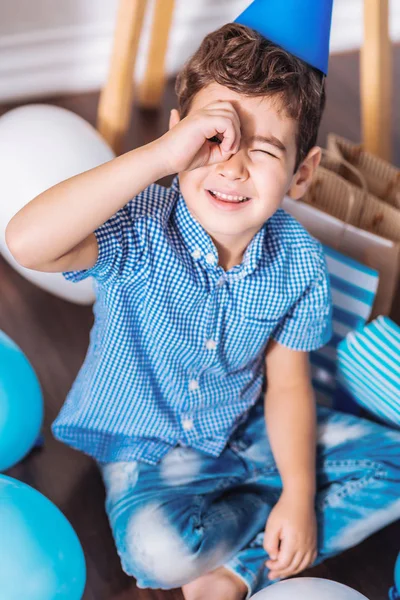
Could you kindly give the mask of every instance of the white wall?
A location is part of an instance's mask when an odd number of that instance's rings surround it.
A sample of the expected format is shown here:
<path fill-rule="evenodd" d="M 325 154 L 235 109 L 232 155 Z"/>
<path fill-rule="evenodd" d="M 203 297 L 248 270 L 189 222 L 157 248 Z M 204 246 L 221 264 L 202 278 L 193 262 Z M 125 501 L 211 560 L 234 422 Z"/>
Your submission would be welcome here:
<path fill-rule="evenodd" d="M 51 94 L 99 89 L 105 80 L 111 47 L 118 0 L 0 0 L 0 102 L 17 99 L 27 99 Z M 177 72 L 187 57 L 194 51 L 205 34 L 233 19 L 249 4 L 251 0 L 177 0 L 167 57 L 167 74 L 171 75 Z M 331 50 L 335 52 L 359 48 L 362 42 L 362 28 L 363 0 L 335 0 L 332 31 Z M 136 68 L 136 78 L 140 78 L 144 71 L 150 21 L 155 0 L 150 0 Z M 391 14 L 390 23 L 392 40 L 400 41 L 400 0 L 391 0 Z"/>

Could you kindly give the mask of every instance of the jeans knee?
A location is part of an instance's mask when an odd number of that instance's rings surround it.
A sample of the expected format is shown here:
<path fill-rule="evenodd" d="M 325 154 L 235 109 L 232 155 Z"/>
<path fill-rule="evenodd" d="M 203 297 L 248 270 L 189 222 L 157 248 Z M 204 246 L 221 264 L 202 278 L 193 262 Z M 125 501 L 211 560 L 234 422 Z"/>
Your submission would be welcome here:
<path fill-rule="evenodd" d="M 127 524 L 123 553 L 120 552 L 123 567 L 126 573 L 136 578 L 139 587 L 147 587 L 161 589 L 170 589 L 184 585 L 202 574 L 204 562 L 201 552 L 201 539 L 194 539 L 194 535 L 183 536 L 169 523 L 165 513 L 161 507 L 155 505 L 145 507 L 132 516 Z"/>

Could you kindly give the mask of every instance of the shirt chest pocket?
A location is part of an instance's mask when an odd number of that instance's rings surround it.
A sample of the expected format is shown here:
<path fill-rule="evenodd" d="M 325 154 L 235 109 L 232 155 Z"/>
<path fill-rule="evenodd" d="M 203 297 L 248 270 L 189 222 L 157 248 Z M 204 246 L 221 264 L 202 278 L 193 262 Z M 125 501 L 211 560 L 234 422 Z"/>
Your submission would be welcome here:
<path fill-rule="evenodd" d="M 227 360 L 230 368 L 242 368 L 259 357 L 264 350 L 271 336 L 282 320 L 282 314 L 268 314 L 250 308 L 240 314 L 235 327 L 233 323 L 230 332 L 227 336 L 226 353 Z"/>

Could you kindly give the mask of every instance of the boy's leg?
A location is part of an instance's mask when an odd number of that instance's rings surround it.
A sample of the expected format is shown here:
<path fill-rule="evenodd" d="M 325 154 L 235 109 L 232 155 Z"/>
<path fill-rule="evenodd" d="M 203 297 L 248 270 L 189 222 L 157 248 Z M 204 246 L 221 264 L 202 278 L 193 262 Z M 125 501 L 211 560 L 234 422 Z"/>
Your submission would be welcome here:
<path fill-rule="evenodd" d="M 263 548 L 263 533 L 270 510 L 280 496 L 281 482 L 267 438 L 262 407 L 260 402 L 253 410 L 247 422 L 237 432 L 220 458 L 214 459 L 188 449 L 176 448 L 156 467 L 134 463 L 107 465 L 103 471 L 107 489 L 107 507 L 124 570 L 137 578 L 140 587 L 170 588 L 187 583 L 222 564 L 246 583 L 250 594 L 270 584 L 265 566 L 266 554 Z M 400 517 L 400 433 L 356 417 L 318 408 L 319 431 L 317 516 L 319 525 L 319 554 L 317 563 L 359 542 L 377 530 Z"/>
<path fill-rule="evenodd" d="M 245 485 L 248 473 L 242 460 L 228 447 L 217 460 L 192 450 L 178 447 L 172 450 L 156 467 L 137 462 L 111 463 L 101 466 L 107 493 L 106 506 L 117 548 L 124 570 L 137 579 L 138 586 L 167 589 L 181 586 L 222 565 L 247 545 L 264 526 L 270 509 L 258 485 Z"/>
<path fill-rule="evenodd" d="M 319 439 L 321 460 L 318 475 L 318 485 L 317 510 L 319 521 L 319 562 L 357 544 L 380 529 L 400 518 L 400 432 L 367 420 L 358 418 L 351 415 L 320 409 Z"/>
<path fill-rule="evenodd" d="M 315 564 L 356 544 L 383 527 L 400 518 L 400 432 L 357 417 L 329 410 L 321 407 L 318 411 L 318 435 L 317 468 L 318 490 L 316 501 L 319 537 L 318 544 L 319 554 Z M 256 481 L 274 491 L 276 500 L 281 492 L 281 481 L 278 473 L 271 468 L 268 442 L 262 440 L 265 429 L 261 415 L 258 420 L 253 422 L 253 444 L 243 451 L 243 458 L 254 463 Z M 225 566 L 237 574 L 252 574 L 254 578 L 253 590 L 257 591 L 271 584 L 264 564 L 267 556 L 263 548 L 263 530 Z M 266 469 L 262 465 L 262 453 L 267 448 Z"/>

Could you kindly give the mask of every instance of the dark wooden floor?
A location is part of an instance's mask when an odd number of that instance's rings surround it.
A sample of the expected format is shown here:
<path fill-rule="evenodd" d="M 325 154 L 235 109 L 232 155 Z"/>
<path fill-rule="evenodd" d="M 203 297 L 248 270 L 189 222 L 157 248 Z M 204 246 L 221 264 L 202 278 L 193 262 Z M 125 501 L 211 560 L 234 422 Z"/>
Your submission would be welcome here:
<path fill-rule="evenodd" d="M 177 600 L 181 598 L 179 591 L 165 593 L 156 591 L 137 590 L 133 581 L 122 573 L 116 553 L 103 507 L 104 497 L 102 482 L 94 464 L 89 458 L 58 443 L 51 436 L 49 427 L 60 408 L 82 362 L 86 351 L 92 319 L 91 308 L 74 305 L 52 296 L 31 284 L 19 275 L 0 256 L 0 328 L 13 338 L 26 354 L 35 368 L 42 385 L 46 405 L 45 424 L 45 449 L 35 452 L 7 473 L 37 488 L 59 506 L 75 528 L 85 551 L 88 575 L 84 600 Z M 395 557 L 400 547 L 400 522 L 383 530 L 359 546 L 307 573 L 311 575 L 333 579 L 357 589 L 371 600 L 385 600 L 392 581 L 392 574 Z M 320 144 L 324 146 L 327 132 L 333 131 L 355 141 L 360 139 L 359 91 L 358 84 L 358 54 L 332 57 L 328 87 L 328 103 L 320 134 Z M 144 144 L 162 134 L 167 128 L 169 110 L 174 106 L 173 85 L 171 81 L 168 88 L 161 112 L 143 112 L 134 109 L 131 128 L 126 140 L 125 150 Z M 44 102 L 63 106 L 79 114 L 91 123 L 95 123 L 98 93 L 50 99 Z M 394 162 L 400 166 L 400 48 L 396 47 L 395 75 L 396 87 L 393 105 L 397 111 L 393 119 Z M 1 106 L 0 114 L 13 107 Z"/>

